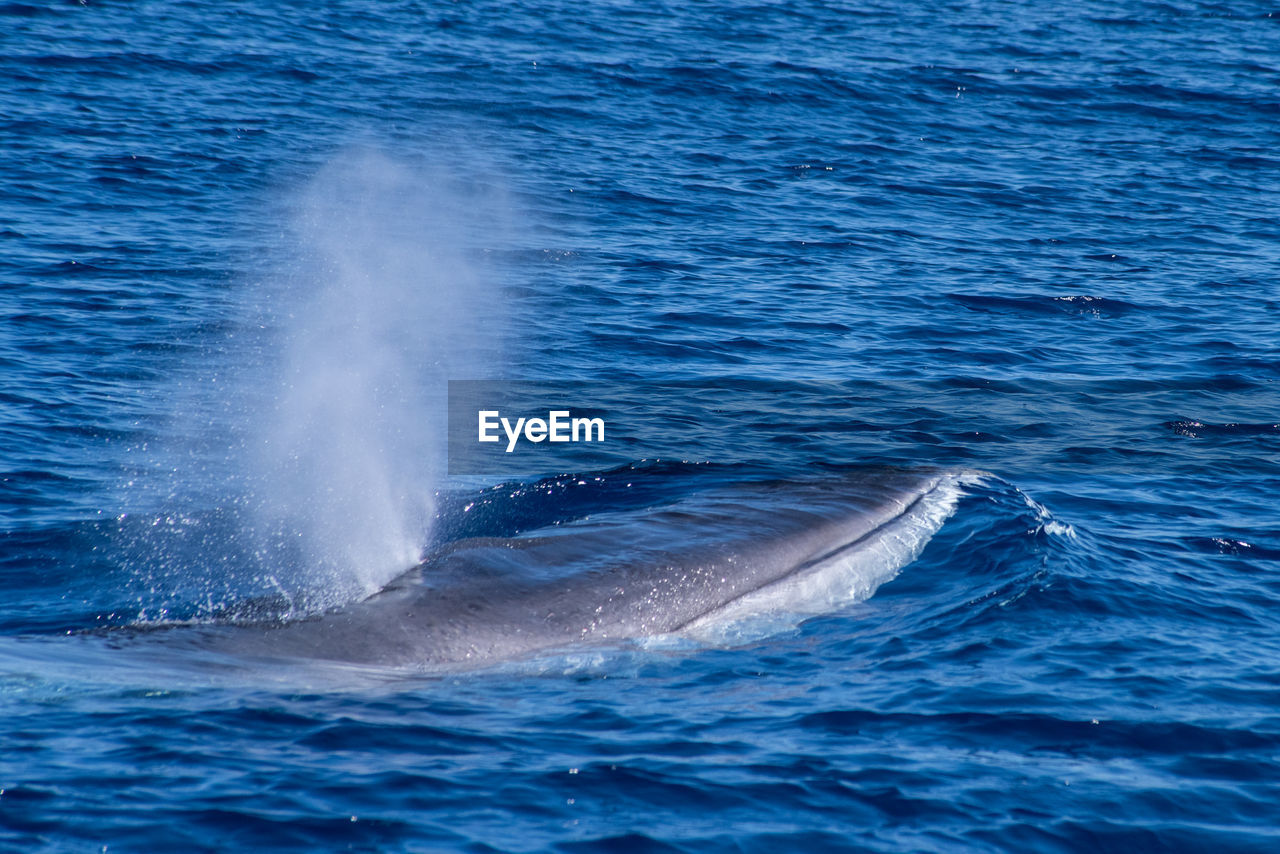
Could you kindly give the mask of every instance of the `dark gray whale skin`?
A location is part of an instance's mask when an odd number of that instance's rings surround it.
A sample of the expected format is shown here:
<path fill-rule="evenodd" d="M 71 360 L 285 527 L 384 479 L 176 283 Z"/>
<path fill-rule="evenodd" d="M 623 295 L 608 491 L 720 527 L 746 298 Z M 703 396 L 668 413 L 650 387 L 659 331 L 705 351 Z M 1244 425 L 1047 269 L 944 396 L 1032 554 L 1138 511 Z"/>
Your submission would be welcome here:
<path fill-rule="evenodd" d="M 583 645 L 606 645 L 623 640 L 681 631 L 761 592 L 861 550 L 881 549 L 907 525 L 916 524 L 926 505 L 955 473 L 878 469 L 834 477 L 722 487 L 698 493 L 673 505 L 594 517 L 511 538 L 469 539 L 449 543 L 371 597 L 336 610 L 294 622 L 206 627 L 201 645 L 233 654 L 399 666 L 475 666 Z"/>

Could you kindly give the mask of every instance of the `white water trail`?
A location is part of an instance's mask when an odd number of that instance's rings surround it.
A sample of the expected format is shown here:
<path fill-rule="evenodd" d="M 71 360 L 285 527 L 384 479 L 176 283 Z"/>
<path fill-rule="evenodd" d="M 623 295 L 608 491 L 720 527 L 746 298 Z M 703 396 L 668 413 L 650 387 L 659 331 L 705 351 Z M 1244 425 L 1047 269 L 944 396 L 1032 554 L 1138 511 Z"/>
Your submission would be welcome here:
<path fill-rule="evenodd" d="M 265 322 L 278 333 L 266 378 L 265 406 L 247 435 L 247 481 L 253 485 L 248 504 L 257 546 L 258 584 L 301 591 L 308 611 L 371 594 L 418 560 L 427 536 L 435 481 L 444 472 L 447 378 L 485 376 L 499 361 L 505 320 L 496 282 L 476 265 L 480 248 L 502 230 L 504 204 L 500 193 L 470 185 L 441 169 L 412 166 L 372 151 L 351 151 L 339 156 L 319 173 L 300 196 L 294 230 L 297 266 L 284 275 Z"/>
<path fill-rule="evenodd" d="M 918 559 L 927 544 L 955 512 L 965 486 L 983 475 L 979 472 L 966 470 L 942 473 L 932 488 L 899 516 L 875 531 L 860 548 L 843 551 L 802 571 L 754 591 L 701 618 L 679 632 L 677 636 L 715 644 L 738 643 L 772 634 L 795 624 L 805 616 L 827 613 L 870 598 L 879 587 L 895 578 L 902 569 Z M 659 643 L 671 641 L 660 637 Z"/>

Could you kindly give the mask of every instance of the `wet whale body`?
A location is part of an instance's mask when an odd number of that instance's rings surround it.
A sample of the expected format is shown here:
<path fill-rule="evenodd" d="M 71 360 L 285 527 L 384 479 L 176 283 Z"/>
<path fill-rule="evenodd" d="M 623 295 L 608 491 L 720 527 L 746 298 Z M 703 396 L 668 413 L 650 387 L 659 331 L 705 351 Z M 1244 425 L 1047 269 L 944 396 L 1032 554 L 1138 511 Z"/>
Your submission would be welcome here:
<path fill-rule="evenodd" d="M 418 667 L 476 666 L 584 645 L 605 645 L 658 635 L 708 636 L 723 626 L 765 615 L 818 613 L 868 596 L 912 560 L 955 508 L 960 473 L 879 469 L 830 477 L 713 488 L 664 506 L 601 514 L 508 538 L 471 538 L 447 544 L 371 597 L 336 610 L 293 622 L 206 627 L 205 643 L 223 651 L 248 655 Z"/>

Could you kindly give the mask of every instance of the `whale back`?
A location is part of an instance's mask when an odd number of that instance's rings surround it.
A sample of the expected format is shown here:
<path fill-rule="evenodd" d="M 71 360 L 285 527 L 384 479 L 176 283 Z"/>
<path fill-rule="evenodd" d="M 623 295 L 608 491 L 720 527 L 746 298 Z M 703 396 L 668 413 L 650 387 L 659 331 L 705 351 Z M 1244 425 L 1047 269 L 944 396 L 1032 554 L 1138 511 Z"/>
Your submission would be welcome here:
<path fill-rule="evenodd" d="M 292 623 L 244 626 L 219 634 L 217 646 L 241 652 L 365 663 L 422 665 L 479 664 L 585 643 L 602 644 L 705 627 L 721 616 L 734 620 L 761 608 L 815 610 L 813 602 L 798 601 L 822 589 L 826 600 L 840 600 L 828 577 L 834 570 L 850 576 L 834 584 L 846 593 L 870 593 L 910 560 L 951 511 L 954 477 L 946 473 L 881 469 L 830 477 L 712 488 L 667 505 L 599 515 L 509 538 L 471 538 L 448 543 L 370 598 L 328 613 Z"/>

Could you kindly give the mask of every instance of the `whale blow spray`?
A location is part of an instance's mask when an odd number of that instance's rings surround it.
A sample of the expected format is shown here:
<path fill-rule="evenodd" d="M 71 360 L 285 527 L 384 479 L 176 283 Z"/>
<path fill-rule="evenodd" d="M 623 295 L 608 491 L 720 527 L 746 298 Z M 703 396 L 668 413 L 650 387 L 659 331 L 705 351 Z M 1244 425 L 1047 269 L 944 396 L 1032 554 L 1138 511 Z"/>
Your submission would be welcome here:
<path fill-rule="evenodd" d="M 450 375 L 476 376 L 499 361 L 503 321 L 495 285 L 477 268 L 478 247 L 494 240 L 502 206 L 498 193 L 465 185 L 444 171 L 413 167 L 364 150 L 335 159 L 312 180 L 296 204 L 296 258 L 268 312 L 264 324 L 275 331 L 259 432 L 250 434 L 246 456 L 254 488 L 250 503 L 260 576 L 276 584 L 275 568 L 292 577 L 300 567 L 311 606 L 327 606 L 371 593 L 419 559 L 431 513 L 434 478 L 442 471 L 446 381 Z"/>

